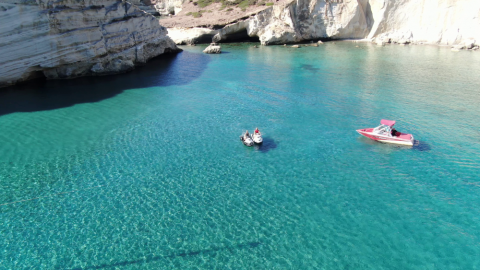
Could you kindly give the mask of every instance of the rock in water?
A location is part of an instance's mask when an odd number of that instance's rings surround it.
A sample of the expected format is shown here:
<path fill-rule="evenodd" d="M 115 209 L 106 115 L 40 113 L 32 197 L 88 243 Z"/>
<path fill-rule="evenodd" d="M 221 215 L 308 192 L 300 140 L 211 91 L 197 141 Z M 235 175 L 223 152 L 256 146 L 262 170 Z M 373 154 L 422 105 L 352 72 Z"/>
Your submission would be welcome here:
<path fill-rule="evenodd" d="M 472 39 L 464 41 L 465 49 L 471 49 L 475 47 L 475 40 L 470 40 Z"/>
<path fill-rule="evenodd" d="M 378 38 L 375 43 L 379 46 L 385 46 L 385 43 L 382 39 Z"/>
<path fill-rule="evenodd" d="M 212 43 L 202 52 L 209 54 L 220 54 L 221 52 L 221 46 L 216 44 L 217 43 Z"/>
<path fill-rule="evenodd" d="M 290 47 L 294 48 L 301 48 L 301 46 L 299 45 L 294 45 Z"/>

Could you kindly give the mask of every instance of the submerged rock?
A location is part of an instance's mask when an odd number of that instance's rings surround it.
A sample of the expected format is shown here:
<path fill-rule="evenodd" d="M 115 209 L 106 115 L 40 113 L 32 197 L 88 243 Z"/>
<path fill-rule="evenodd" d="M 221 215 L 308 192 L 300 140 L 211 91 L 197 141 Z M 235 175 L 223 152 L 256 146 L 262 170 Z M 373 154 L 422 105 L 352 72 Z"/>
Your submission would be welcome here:
<path fill-rule="evenodd" d="M 221 46 L 215 43 L 211 43 L 203 52 L 209 54 L 220 54 L 221 52 Z"/>

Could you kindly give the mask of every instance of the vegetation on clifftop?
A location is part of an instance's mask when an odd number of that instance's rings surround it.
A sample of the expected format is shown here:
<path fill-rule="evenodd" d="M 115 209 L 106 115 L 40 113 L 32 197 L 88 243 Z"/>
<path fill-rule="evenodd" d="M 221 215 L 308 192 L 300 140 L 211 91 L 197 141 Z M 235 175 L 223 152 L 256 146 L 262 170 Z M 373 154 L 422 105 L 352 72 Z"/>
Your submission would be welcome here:
<path fill-rule="evenodd" d="M 265 5 L 270 6 L 274 4 L 272 3 L 268 3 L 263 0 L 201 0 L 195 1 L 191 0 L 193 3 L 201 8 L 207 7 L 209 5 L 215 3 L 221 3 L 222 5 L 223 6 L 219 9 L 222 10 L 228 6 L 235 6 L 245 11 L 247 7 L 251 6 L 260 5 Z"/>

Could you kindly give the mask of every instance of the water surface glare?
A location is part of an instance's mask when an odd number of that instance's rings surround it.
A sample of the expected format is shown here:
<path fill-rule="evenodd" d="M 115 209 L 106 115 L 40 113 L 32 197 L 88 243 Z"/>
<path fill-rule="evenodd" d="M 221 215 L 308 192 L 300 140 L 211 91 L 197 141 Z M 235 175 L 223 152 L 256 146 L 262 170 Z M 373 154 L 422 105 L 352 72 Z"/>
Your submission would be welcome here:
<path fill-rule="evenodd" d="M 251 44 L 227 44 L 220 55 L 206 55 L 201 52 L 205 46 L 188 47 L 180 54 L 161 57 L 130 73 L 114 76 L 34 83 L 0 91 L 0 269 L 399 269 L 475 269 L 480 267 L 480 108 L 480 53 L 460 52 L 433 46 L 376 46 L 361 43 L 331 42 L 319 47 L 292 48 L 280 46 L 253 48 Z M 397 120 L 397 130 L 413 133 L 417 141 L 414 147 L 400 147 L 373 142 L 358 135 L 356 129 L 376 126 L 382 118 Z M 238 139 L 241 132 L 259 127 L 266 137 L 261 147 L 246 148 Z"/>

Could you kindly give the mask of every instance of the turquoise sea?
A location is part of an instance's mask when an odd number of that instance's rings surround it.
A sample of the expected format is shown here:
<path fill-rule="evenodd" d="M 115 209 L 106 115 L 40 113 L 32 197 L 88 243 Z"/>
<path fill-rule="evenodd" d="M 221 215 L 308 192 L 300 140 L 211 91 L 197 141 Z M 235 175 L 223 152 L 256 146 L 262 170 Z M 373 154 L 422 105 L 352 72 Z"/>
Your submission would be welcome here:
<path fill-rule="evenodd" d="M 319 47 L 292 48 L 280 46 L 253 48 L 253 43 L 223 45 L 224 54 L 208 55 L 201 53 L 205 46 L 185 47 L 183 53 L 162 56 L 130 73 L 112 76 L 32 83 L 0 90 L 0 269 L 399 269 L 480 269 L 480 52 L 455 52 L 436 46 L 377 46 L 367 43 L 329 42 Z M 413 134 L 417 141 L 413 147 L 402 147 L 374 142 L 357 134 L 356 129 L 377 126 L 381 118 L 397 120 L 397 130 Z M 264 144 L 259 147 L 246 148 L 238 138 L 247 129 L 252 132 L 256 126 L 264 133 Z"/>

